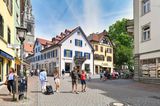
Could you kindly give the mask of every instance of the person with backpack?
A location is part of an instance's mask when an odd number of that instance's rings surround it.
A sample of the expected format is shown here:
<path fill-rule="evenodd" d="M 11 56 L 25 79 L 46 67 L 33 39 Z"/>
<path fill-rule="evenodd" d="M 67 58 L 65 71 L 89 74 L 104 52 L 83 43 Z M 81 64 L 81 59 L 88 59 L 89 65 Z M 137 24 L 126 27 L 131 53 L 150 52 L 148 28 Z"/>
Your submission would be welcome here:
<path fill-rule="evenodd" d="M 73 67 L 75 68 L 71 71 L 70 75 L 72 80 L 72 93 L 74 93 L 78 94 L 77 88 L 78 84 L 78 77 L 79 79 L 78 73 L 76 67 Z"/>
<path fill-rule="evenodd" d="M 81 78 L 80 76 L 82 88 L 82 92 L 86 92 L 86 76 L 87 76 L 85 71 L 83 70 L 82 69 Z"/>

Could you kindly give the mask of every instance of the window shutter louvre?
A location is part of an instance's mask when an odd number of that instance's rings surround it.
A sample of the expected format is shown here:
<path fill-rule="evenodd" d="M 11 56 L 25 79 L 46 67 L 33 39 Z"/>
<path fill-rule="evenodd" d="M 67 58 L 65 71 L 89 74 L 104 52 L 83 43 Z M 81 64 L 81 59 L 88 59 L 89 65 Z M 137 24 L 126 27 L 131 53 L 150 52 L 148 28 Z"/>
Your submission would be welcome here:
<path fill-rule="evenodd" d="M 66 57 L 66 50 L 64 50 L 64 57 Z"/>
<path fill-rule="evenodd" d="M 70 51 L 70 55 L 72 58 L 72 51 Z"/>
<path fill-rule="evenodd" d="M 82 40 L 81 42 L 81 48 L 82 46 Z"/>
<path fill-rule="evenodd" d="M 77 46 L 77 39 L 75 39 L 75 46 Z"/>

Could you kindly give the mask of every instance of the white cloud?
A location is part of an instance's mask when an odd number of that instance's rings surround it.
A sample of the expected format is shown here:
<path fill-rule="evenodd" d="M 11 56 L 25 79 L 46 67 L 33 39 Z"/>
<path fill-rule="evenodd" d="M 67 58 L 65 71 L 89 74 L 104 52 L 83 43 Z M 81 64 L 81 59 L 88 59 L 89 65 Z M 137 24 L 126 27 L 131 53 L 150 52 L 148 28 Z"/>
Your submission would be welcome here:
<path fill-rule="evenodd" d="M 110 25 L 123 18 L 127 18 L 132 19 L 133 17 L 132 3 L 128 4 L 129 5 L 122 10 L 113 11 L 109 12 L 106 14 L 104 14 L 102 9 L 101 7 L 100 0 L 82 0 L 83 4 L 81 7 L 83 10 L 82 14 L 77 8 L 79 8 L 77 4 L 76 5 L 76 0 L 65 0 L 66 3 L 68 7 L 66 11 L 67 11 L 71 12 L 72 16 L 67 16 L 69 17 L 73 17 L 73 20 L 75 24 L 73 27 L 73 25 L 69 25 L 69 22 L 64 22 L 60 20 L 59 21 L 55 15 L 50 13 L 49 9 L 53 7 L 50 7 L 44 6 L 48 12 L 48 14 L 47 12 L 50 21 L 49 21 L 48 25 L 41 27 L 41 30 L 45 30 L 46 31 L 40 31 L 39 34 L 47 34 L 47 36 L 42 36 L 47 38 L 50 39 L 54 36 L 58 35 L 59 34 L 67 28 L 68 29 L 73 29 L 74 27 L 81 26 L 85 33 L 88 35 L 91 33 L 96 32 L 101 32 L 105 29 L 109 27 Z M 45 20 L 48 21 L 48 19 Z M 49 30 L 46 30 L 47 28 Z M 115 4 L 110 4 L 113 5 Z M 56 11 L 55 9 L 54 11 Z"/>

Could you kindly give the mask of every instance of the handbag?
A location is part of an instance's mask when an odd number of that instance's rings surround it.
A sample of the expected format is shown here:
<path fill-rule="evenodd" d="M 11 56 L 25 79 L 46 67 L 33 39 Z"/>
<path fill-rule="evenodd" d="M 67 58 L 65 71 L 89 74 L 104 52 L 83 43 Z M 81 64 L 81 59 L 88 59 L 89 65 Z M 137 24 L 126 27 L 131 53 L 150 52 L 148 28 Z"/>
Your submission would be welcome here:
<path fill-rule="evenodd" d="M 9 84 L 8 83 L 8 81 L 7 78 L 4 84 L 5 85 Z"/>
<path fill-rule="evenodd" d="M 7 75 L 6 80 L 4 83 L 4 85 L 8 85 L 8 77 Z"/>

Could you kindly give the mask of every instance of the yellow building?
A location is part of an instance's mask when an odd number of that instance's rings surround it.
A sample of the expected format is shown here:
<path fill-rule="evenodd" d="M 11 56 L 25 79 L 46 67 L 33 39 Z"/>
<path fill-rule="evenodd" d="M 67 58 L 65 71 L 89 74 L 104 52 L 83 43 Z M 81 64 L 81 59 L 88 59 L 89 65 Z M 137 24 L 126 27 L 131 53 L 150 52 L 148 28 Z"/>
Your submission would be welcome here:
<path fill-rule="evenodd" d="M 113 45 L 111 41 L 108 36 L 106 31 L 104 31 L 101 33 L 94 34 L 94 33 L 89 36 L 88 38 L 90 42 L 94 48 L 94 69 L 95 73 L 99 73 L 101 69 L 103 71 L 109 70 L 107 71 L 112 72 L 113 70 Z"/>
<path fill-rule="evenodd" d="M 15 22 L 16 20 L 19 21 L 18 14 L 21 14 L 17 12 L 16 14 L 15 9 L 16 4 L 18 8 L 19 0 L 0 0 L 0 84 L 5 81 L 6 77 L 6 76 L 8 73 L 10 67 L 16 68 L 15 67 L 15 50 L 13 48 L 9 48 L 8 45 L 9 44 L 15 44 L 16 41 L 15 40 L 17 39 L 16 34 Z M 17 19 L 15 17 L 16 15 Z M 20 7 L 19 8 L 20 10 Z"/>

